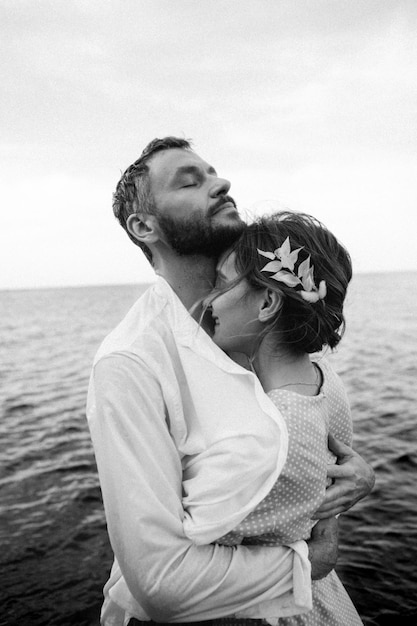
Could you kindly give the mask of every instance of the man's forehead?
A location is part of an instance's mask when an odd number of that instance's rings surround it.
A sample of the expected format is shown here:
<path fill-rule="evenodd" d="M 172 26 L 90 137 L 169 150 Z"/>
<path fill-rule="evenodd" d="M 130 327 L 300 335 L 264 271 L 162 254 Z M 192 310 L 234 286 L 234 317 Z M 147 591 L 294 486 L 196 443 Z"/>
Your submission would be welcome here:
<path fill-rule="evenodd" d="M 179 148 L 173 148 L 158 152 L 153 156 L 149 163 L 149 169 L 151 176 L 157 176 L 161 175 L 165 178 L 174 176 L 178 170 L 188 167 L 196 167 L 210 173 L 215 173 L 214 168 L 193 151 Z"/>

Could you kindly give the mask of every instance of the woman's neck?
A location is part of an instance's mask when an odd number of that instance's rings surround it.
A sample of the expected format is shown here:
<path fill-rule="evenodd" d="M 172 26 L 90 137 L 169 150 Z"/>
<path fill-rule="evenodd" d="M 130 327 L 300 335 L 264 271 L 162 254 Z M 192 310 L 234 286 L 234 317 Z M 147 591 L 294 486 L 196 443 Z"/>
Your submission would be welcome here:
<path fill-rule="evenodd" d="M 273 346 L 271 341 L 266 337 L 262 343 L 252 364 L 265 392 L 280 388 L 294 391 L 303 395 L 311 396 L 317 394 L 319 390 L 321 382 L 319 373 L 316 367 L 312 363 L 308 354 L 294 355 L 283 349 L 278 346 Z"/>

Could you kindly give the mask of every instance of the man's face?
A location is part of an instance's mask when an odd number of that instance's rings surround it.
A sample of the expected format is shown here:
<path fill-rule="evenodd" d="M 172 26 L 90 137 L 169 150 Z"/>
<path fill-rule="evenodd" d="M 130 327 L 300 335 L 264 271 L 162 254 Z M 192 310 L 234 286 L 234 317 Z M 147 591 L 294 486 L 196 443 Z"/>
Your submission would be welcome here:
<path fill-rule="evenodd" d="M 227 195 L 231 185 L 227 180 L 219 178 L 213 168 L 193 152 L 176 148 L 158 152 L 149 163 L 150 185 L 159 226 L 169 245 L 180 255 L 202 255 L 210 257 L 216 257 L 233 243 L 244 230 L 245 225 L 239 216 L 233 199 Z"/>

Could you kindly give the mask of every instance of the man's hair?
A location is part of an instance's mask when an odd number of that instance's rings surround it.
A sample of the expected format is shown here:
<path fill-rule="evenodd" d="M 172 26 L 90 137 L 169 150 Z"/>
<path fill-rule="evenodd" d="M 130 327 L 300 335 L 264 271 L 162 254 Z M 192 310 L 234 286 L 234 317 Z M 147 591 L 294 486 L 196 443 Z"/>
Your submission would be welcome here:
<path fill-rule="evenodd" d="M 113 213 L 132 241 L 141 248 L 148 260 L 152 263 L 152 256 L 151 252 L 147 246 L 133 237 L 128 230 L 126 224 L 128 217 L 132 214 L 141 212 L 148 214 L 156 214 L 156 209 L 150 188 L 149 171 L 149 162 L 154 155 L 158 152 L 169 149 L 178 148 L 186 150 L 191 150 L 191 142 L 184 139 L 171 136 L 160 139 L 156 138 L 147 145 L 138 159 L 126 169 L 116 186 L 116 190 L 113 196 Z"/>

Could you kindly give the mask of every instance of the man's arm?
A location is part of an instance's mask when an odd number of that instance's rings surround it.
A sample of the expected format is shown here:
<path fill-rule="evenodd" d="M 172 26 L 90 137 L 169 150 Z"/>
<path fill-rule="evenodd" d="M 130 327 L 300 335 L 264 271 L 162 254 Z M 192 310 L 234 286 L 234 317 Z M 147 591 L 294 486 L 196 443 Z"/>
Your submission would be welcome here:
<path fill-rule="evenodd" d="M 311 562 L 311 576 L 313 580 L 317 580 L 323 578 L 329 574 L 331 570 L 335 567 L 338 555 L 338 523 L 335 517 L 321 520 L 313 527 L 311 538 L 307 542 L 309 549 L 309 558 Z"/>
<path fill-rule="evenodd" d="M 307 606 L 295 606 L 293 573 L 295 560 L 309 574 L 306 543 L 298 542 L 298 553 L 288 547 L 237 546 L 233 547 L 214 545 L 196 546 L 185 536 L 183 526 L 181 457 L 168 430 L 164 398 L 159 383 L 145 365 L 124 353 L 103 358 L 95 367 L 94 383 L 89 420 L 99 473 L 111 545 L 130 592 L 151 619 L 158 621 L 200 621 L 224 616 L 249 609 L 263 601 L 283 598 L 286 608 L 294 607 L 294 613 L 301 613 Z"/>
<path fill-rule="evenodd" d="M 375 483 L 375 475 L 371 466 L 365 462 L 363 458 L 351 448 L 329 434 L 329 448 L 337 457 L 337 464 L 333 465 L 329 465 L 327 475 L 336 481 L 327 489 L 323 503 L 315 514 L 313 519 L 323 519 L 335 516 L 349 509 L 357 502 L 369 494 Z"/>

